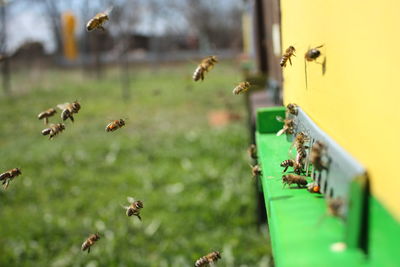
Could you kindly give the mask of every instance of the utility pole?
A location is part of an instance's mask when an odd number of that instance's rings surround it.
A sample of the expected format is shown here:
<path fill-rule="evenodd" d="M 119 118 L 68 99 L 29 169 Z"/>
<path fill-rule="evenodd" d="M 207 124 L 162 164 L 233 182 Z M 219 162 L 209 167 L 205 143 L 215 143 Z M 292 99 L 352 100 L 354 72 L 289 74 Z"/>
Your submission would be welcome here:
<path fill-rule="evenodd" d="M 7 48 L 6 44 L 7 40 L 7 29 L 6 25 L 7 19 L 7 15 L 6 10 L 7 12 L 6 4 L 7 6 L 8 1 L 4 0 L 0 0 L 0 19 L 1 23 L 0 40 L 0 49 L 1 57 L 0 61 L 2 64 L 2 75 L 3 89 L 5 94 L 8 95 L 10 92 L 10 66 L 9 57 L 7 53 Z"/>

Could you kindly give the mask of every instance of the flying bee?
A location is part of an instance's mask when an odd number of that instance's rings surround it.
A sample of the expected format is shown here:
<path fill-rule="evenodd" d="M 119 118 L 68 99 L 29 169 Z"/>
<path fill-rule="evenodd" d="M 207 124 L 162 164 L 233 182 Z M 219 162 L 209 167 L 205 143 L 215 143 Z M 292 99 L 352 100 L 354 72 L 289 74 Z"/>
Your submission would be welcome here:
<path fill-rule="evenodd" d="M 279 136 L 285 133 L 289 134 L 293 134 L 294 132 L 294 121 L 291 119 L 283 119 L 282 117 L 278 116 L 275 118 L 279 121 L 284 123 L 284 125 L 282 129 L 278 131 L 276 135 Z"/>
<path fill-rule="evenodd" d="M 257 159 L 257 148 L 255 144 L 251 144 L 248 149 L 247 151 L 250 158 L 251 158 L 255 160 Z"/>
<path fill-rule="evenodd" d="M 209 56 L 201 61 L 201 62 L 196 69 L 192 77 L 194 81 L 203 80 L 204 80 L 204 76 L 206 72 L 210 71 L 218 61 L 216 56 Z"/>
<path fill-rule="evenodd" d="M 142 220 L 140 215 L 140 211 L 144 206 L 143 207 L 143 202 L 139 200 L 135 201 L 133 198 L 129 197 L 128 198 L 129 203 L 130 201 L 130 206 L 122 206 L 125 210 L 126 208 L 126 215 L 129 217 L 133 215 L 139 218 L 139 220 Z"/>
<path fill-rule="evenodd" d="M 100 239 L 100 235 L 98 233 L 90 235 L 83 243 L 81 248 L 82 250 L 83 251 L 88 250 L 88 253 L 90 253 L 90 249 L 95 243 L 97 241 Z"/>
<path fill-rule="evenodd" d="M 293 103 L 289 103 L 286 107 L 286 112 L 293 115 L 297 115 L 298 113 L 297 105 Z"/>
<path fill-rule="evenodd" d="M 294 54 L 296 50 L 295 49 L 293 46 L 289 46 L 286 50 L 281 59 L 280 64 L 281 67 L 286 67 L 287 61 L 289 61 L 290 65 L 292 65 L 291 58 L 291 56 L 295 56 L 295 54 Z"/>
<path fill-rule="evenodd" d="M 289 187 L 293 184 L 297 184 L 299 188 L 304 187 L 307 185 L 307 181 L 305 177 L 299 175 L 291 174 L 287 174 L 282 176 L 282 181 L 285 187 L 287 184 Z"/>
<path fill-rule="evenodd" d="M 314 182 L 310 183 L 307 186 L 307 190 L 311 193 L 320 193 L 320 185 L 319 187 L 318 183 Z"/>
<path fill-rule="evenodd" d="M 325 45 L 321 45 L 319 46 L 318 46 L 314 48 L 309 49 L 305 54 L 305 60 L 309 61 L 309 62 L 313 61 L 317 61 L 316 60 L 321 54 L 320 50 L 317 50 L 320 48 L 324 46 Z"/>
<path fill-rule="evenodd" d="M 221 253 L 217 251 L 215 251 L 210 253 L 205 256 L 202 257 L 195 262 L 194 266 L 197 267 L 201 267 L 210 266 L 210 264 L 212 264 L 218 261 L 218 259 L 221 259 Z"/>
<path fill-rule="evenodd" d="M 42 135 L 49 135 L 49 139 L 51 139 L 55 136 L 60 133 L 65 129 L 65 125 L 61 123 L 57 123 L 59 124 L 50 124 L 49 128 L 42 130 Z"/>
<path fill-rule="evenodd" d="M 38 118 L 39 120 L 44 119 L 44 124 L 48 125 L 48 118 L 51 117 L 57 112 L 56 109 L 52 108 L 49 109 L 38 114 Z"/>
<path fill-rule="evenodd" d="M 261 167 L 257 164 L 253 166 L 250 163 L 249 165 L 251 169 L 252 175 L 252 176 L 256 178 L 257 177 L 261 175 L 262 173 Z"/>
<path fill-rule="evenodd" d="M 5 191 L 7 189 L 9 184 L 11 180 L 18 176 L 22 174 L 20 169 L 19 168 L 16 168 L 9 170 L 1 174 L 0 175 L 0 181 L 2 181 L 3 187 Z"/>
<path fill-rule="evenodd" d="M 321 45 L 314 48 L 309 49 L 305 54 L 304 59 L 305 57 L 305 74 L 306 84 L 306 88 L 308 87 L 307 74 L 307 61 L 310 62 L 314 61 L 315 62 L 319 64 L 322 64 L 323 68 L 323 74 L 325 73 L 324 68 L 325 70 L 325 60 L 323 64 L 316 61 L 316 60 L 321 54 L 319 48 L 323 47 L 325 45 Z"/>
<path fill-rule="evenodd" d="M 321 171 L 328 168 L 322 159 L 323 155 L 324 154 L 322 153 L 326 151 L 326 147 L 324 143 L 320 141 L 316 141 L 313 145 L 311 149 L 310 157 L 310 161 L 313 165 L 313 166 L 316 170 Z"/>
<path fill-rule="evenodd" d="M 249 90 L 251 86 L 251 84 L 250 83 L 246 81 L 247 82 L 241 82 L 234 88 L 232 92 L 233 92 L 233 94 L 237 95 L 241 93 L 243 93 Z"/>
<path fill-rule="evenodd" d="M 67 120 L 69 117 L 73 123 L 74 121 L 73 113 L 78 113 L 79 109 L 80 111 L 81 106 L 79 102 L 77 101 L 75 101 L 71 103 L 58 104 L 57 107 L 62 110 L 61 117 L 63 121 Z"/>
<path fill-rule="evenodd" d="M 118 120 L 115 120 L 108 124 L 105 129 L 107 132 L 114 131 L 124 126 L 125 125 L 125 121 L 122 119 Z"/>
<path fill-rule="evenodd" d="M 103 26 L 104 23 L 109 20 L 109 15 L 112 10 L 112 7 L 110 7 L 104 12 L 96 14 L 93 18 L 89 20 L 86 26 L 86 30 L 89 31 L 91 31 L 95 29 L 99 29 L 103 31 L 105 31 L 105 29 Z"/>
<path fill-rule="evenodd" d="M 286 160 L 282 162 L 281 162 L 280 166 L 285 168 L 283 172 L 287 172 L 286 171 L 289 167 L 293 167 L 295 173 L 298 174 L 304 173 L 303 166 L 296 161 L 292 159 L 288 159 L 290 160 Z"/>

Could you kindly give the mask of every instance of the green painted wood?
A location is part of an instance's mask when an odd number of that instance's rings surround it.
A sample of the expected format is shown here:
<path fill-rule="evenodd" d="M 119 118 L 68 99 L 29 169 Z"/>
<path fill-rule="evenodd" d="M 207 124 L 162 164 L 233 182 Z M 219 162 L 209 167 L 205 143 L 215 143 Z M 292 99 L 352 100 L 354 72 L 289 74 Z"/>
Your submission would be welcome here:
<path fill-rule="evenodd" d="M 295 186 L 283 188 L 281 179 L 282 175 L 282 169 L 279 165 L 284 160 L 288 158 L 288 152 L 290 145 L 285 136 L 276 137 L 275 129 L 266 122 L 258 125 L 260 131 L 256 131 L 256 137 L 258 160 L 262 170 L 261 182 L 265 200 L 274 259 L 277 267 L 308 266 L 400 266 L 400 258 L 397 254 L 400 250 L 400 225 L 378 201 L 368 194 L 368 183 L 364 176 L 355 180 L 351 187 L 350 207 L 349 216 L 346 222 L 338 218 L 327 216 L 325 199 L 321 195 L 312 194 L 304 189 L 299 189 Z M 275 121 L 276 110 L 267 116 L 269 110 L 263 109 L 258 115 L 257 121 L 271 120 Z M 347 242 L 348 248 L 341 252 L 335 252 L 330 248 L 336 242 Z M 363 250 L 357 248 L 361 246 Z"/>
<path fill-rule="evenodd" d="M 350 186 L 349 202 L 349 207 L 347 219 L 346 236 L 346 242 L 349 248 L 361 248 L 366 252 L 367 250 L 366 245 L 367 241 L 362 237 L 367 234 L 367 229 L 363 224 L 367 223 L 368 202 L 367 199 L 368 195 L 367 194 L 368 190 L 367 185 L 367 176 L 360 176 L 353 180 Z"/>
<path fill-rule="evenodd" d="M 261 133 L 275 133 L 279 131 L 283 126 L 283 123 L 276 120 L 276 116 L 280 116 L 284 118 L 285 116 L 285 107 L 270 107 L 266 108 L 262 108 L 257 110 L 256 127 L 257 131 Z"/>
<path fill-rule="evenodd" d="M 349 250 L 342 252 L 332 252 L 331 247 L 335 242 L 345 242 L 345 223 L 336 218 L 326 216 L 326 204 L 324 198 L 318 195 L 309 193 L 307 190 L 295 188 L 297 186 L 292 186 L 292 188 L 283 188 L 281 179 L 282 175 L 282 168 L 279 166 L 280 162 L 288 158 L 288 150 L 291 144 L 286 141 L 285 135 L 278 137 L 274 134 L 261 134 L 257 132 L 256 139 L 258 150 L 259 163 L 263 171 L 262 182 L 272 245 L 273 253 L 276 266 L 334 266 L 338 264 L 351 264 L 343 266 L 359 266 L 365 263 L 365 258 L 360 250 Z"/>

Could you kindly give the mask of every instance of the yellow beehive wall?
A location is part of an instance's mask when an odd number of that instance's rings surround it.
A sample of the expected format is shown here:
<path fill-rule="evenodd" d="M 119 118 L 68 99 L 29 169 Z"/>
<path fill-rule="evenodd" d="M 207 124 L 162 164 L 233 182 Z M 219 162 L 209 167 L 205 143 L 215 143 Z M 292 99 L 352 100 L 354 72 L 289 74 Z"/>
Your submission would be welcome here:
<path fill-rule="evenodd" d="M 400 216 L 400 99 L 400 19 L 400 1 L 391 1 L 305 0 L 301 1 L 289 0 L 281 0 L 282 26 L 282 46 L 284 50 L 290 45 L 296 46 L 297 56 L 292 58 L 293 66 L 288 65 L 284 70 L 284 104 L 293 102 L 301 106 L 318 125 L 366 167 L 370 176 L 373 195 L 399 220 Z M 308 89 L 305 85 L 305 72 L 304 55 L 308 48 L 322 45 L 320 63 L 326 55 L 326 72 L 323 76 L 321 65 L 312 62 L 307 65 L 308 81 Z"/>

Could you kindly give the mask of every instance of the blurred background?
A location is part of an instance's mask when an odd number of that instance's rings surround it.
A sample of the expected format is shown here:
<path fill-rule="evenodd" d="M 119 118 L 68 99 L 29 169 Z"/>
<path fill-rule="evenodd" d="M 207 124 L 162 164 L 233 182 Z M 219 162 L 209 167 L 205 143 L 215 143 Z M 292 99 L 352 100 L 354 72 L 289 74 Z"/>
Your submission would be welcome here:
<path fill-rule="evenodd" d="M 253 75 L 250 1 L 236 0 L 112 0 L 1 0 L 0 5 L 0 74 L 1 78 L 0 111 L 0 172 L 17 167 L 21 168 L 23 175 L 14 179 L 7 190 L 0 190 L 0 266 L 192 266 L 197 259 L 216 249 L 223 253 L 217 266 L 271 266 L 269 241 L 264 219 L 257 185 L 251 175 L 246 149 L 252 141 L 252 126 L 247 96 L 232 96 L 232 90 L 237 83 Z M 77 100 L 82 106 L 73 123 L 65 121 L 66 130 L 51 141 L 40 133 L 46 126 L 37 119 L 37 114 L 58 104 Z M 220 62 L 207 74 L 203 82 L 193 82 L 192 75 L 202 57 L 216 55 Z M 106 30 L 86 31 L 85 26 L 89 19 L 111 7 L 110 19 L 104 26 Z M 127 196 L 142 200 L 145 204 L 141 214 L 143 221 L 127 216 L 121 205 L 128 205 Z M 81 244 L 89 235 L 98 231 L 102 237 L 93 247 L 90 254 L 80 251 Z M 109 121 L 126 118 L 126 127 L 111 133 L 103 131 Z M 59 110 L 49 123 L 61 122 Z"/>

